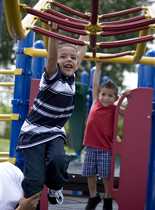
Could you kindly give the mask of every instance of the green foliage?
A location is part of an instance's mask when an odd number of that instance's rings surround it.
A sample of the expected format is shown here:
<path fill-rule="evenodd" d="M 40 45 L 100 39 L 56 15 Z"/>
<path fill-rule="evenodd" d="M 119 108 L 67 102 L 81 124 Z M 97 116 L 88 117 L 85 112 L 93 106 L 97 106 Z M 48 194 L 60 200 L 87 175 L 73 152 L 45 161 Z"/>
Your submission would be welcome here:
<path fill-rule="evenodd" d="M 8 152 L 9 150 L 10 141 L 8 139 L 4 139 L 0 138 L 0 152 Z"/>
<path fill-rule="evenodd" d="M 14 40 L 12 40 L 8 33 L 6 23 L 3 15 L 1 24 L 0 29 L 0 53 L 1 51 L 0 56 L 0 66 L 7 66 L 8 63 L 11 64 L 14 62 L 14 52 L 13 48 Z"/>
<path fill-rule="evenodd" d="M 0 113 L 3 114 L 7 114 L 11 113 L 10 106 L 8 106 L 4 104 L 1 103 L 0 106 Z M 6 124 L 5 131 L 5 135 L 3 137 L 7 139 L 10 138 L 10 123 L 11 122 L 7 121 L 4 123 Z"/>

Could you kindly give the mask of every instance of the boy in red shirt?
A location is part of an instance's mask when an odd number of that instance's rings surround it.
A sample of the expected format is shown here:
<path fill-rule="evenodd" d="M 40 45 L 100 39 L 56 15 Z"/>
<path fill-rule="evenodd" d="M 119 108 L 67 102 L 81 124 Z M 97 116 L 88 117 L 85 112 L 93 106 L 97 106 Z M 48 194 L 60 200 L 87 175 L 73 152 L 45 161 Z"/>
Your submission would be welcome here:
<path fill-rule="evenodd" d="M 115 106 L 114 103 L 117 99 L 118 90 L 116 86 L 113 81 L 109 79 L 104 81 L 100 85 L 101 69 L 101 63 L 96 63 L 96 69 L 94 74 L 93 87 L 93 104 L 90 111 L 87 121 L 84 138 L 83 144 L 84 144 L 86 148 L 86 152 L 83 167 L 83 176 L 87 176 L 88 183 L 88 187 L 90 196 L 85 210 L 94 210 L 98 204 L 101 200 L 100 196 L 97 194 L 96 177 L 98 176 L 104 179 L 104 193 L 105 191 L 103 210 L 112 210 L 112 199 L 109 192 L 108 185 L 110 173 L 112 150 L 113 125 L 114 121 Z"/>

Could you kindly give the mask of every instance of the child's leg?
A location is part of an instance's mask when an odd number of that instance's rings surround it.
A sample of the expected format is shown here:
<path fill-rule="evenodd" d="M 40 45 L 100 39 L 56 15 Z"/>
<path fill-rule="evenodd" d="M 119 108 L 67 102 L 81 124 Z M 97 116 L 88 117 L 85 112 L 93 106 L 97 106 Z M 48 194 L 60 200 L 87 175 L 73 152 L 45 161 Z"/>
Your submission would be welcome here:
<path fill-rule="evenodd" d="M 103 178 L 104 182 L 104 201 L 103 210 L 112 210 L 112 200 L 109 188 L 110 177 L 111 163 L 111 155 L 112 157 L 111 151 L 105 151 L 101 150 L 99 151 L 98 152 L 98 170 L 99 176 Z"/>
<path fill-rule="evenodd" d="M 89 195 L 91 198 L 96 196 L 97 192 L 96 181 L 96 176 L 89 176 L 87 177 L 88 183 Z"/>
<path fill-rule="evenodd" d="M 104 201 L 103 210 L 112 210 L 112 200 L 110 192 L 109 187 L 110 178 L 104 178 L 104 191 L 105 189 L 104 197 Z"/>
<path fill-rule="evenodd" d="M 42 190 L 44 184 L 45 176 L 45 154 L 44 149 L 45 151 L 45 145 L 43 144 L 39 145 L 38 145 L 31 148 L 23 149 L 24 161 L 25 161 L 24 170 L 24 177 L 25 177 L 22 183 L 22 185 L 24 193 L 24 197 L 22 201 L 20 203 L 19 210 L 36 209 L 37 206 L 39 202 L 40 197 L 40 193 Z M 28 208 L 26 207 L 27 205 L 28 207 Z"/>
<path fill-rule="evenodd" d="M 89 196 L 90 196 L 88 200 L 88 202 L 85 208 L 85 210 L 95 210 L 96 208 L 96 207 L 101 200 L 100 196 L 98 195 L 97 194 L 96 178 L 96 176 L 91 176 L 87 177 L 88 182 Z"/>
<path fill-rule="evenodd" d="M 85 208 L 85 210 L 95 210 L 96 207 L 101 200 L 100 196 L 97 194 L 96 177 L 96 149 L 92 148 L 88 147 L 90 148 L 86 148 L 86 152 L 83 167 L 83 176 L 87 176 L 88 183 L 89 195 L 90 196 L 88 200 L 87 204 Z"/>
<path fill-rule="evenodd" d="M 64 182 L 68 181 L 68 175 L 67 170 L 69 163 L 70 160 L 69 159 L 65 154 L 64 145 L 64 139 L 60 138 L 57 138 L 57 139 L 50 141 L 46 146 L 47 155 L 46 174 L 46 184 L 50 186 L 47 186 L 53 189 L 56 190 L 62 189 Z"/>
<path fill-rule="evenodd" d="M 24 192 L 24 196 L 27 198 L 32 196 L 33 195 L 42 191 L 45 179 L 45 145 L 43 144 L 29 148 L 23 149 L 24 158 L 25 162 L 24 171 L 24 177 L 25 177 L 22 183 L 22 185 Z"/>
<path fill-rule="evenodd" d="M 111 197 L 111 196 L 109 188 L 110 181 L 110 177 L 105 177 L 104 180 L 104 198 L 108 198 Z"/>
<path fill-rule="evenodd" d="M 57 204 L 57 203 L 61 204 L 63 201 L 63 197 L 62 190 L 64 182 L 68 181 L 68 175 L 67 170 L 69 163 L 70 159 L 65 155 L 64 146 L 64 141 L 62 138 L 58 138 L 52 141 L 47 144 L 47 157 L 46 176 L 46 180 L 45 182 L 48 188 L 50 188 L 49 191 L 48 197 L 51 204 Z"/>

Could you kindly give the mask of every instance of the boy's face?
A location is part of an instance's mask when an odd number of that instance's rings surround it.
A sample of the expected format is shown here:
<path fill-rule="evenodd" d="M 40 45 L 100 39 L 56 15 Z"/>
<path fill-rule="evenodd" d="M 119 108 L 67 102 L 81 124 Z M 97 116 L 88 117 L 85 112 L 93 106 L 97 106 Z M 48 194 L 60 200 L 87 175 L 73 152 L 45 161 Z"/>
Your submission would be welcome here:
<path fill-rule="evenodd" d="M 114 90 L 109 88 L 103 87 L 102 87 L 99 92 L 98 98 L 101 104 L 106 107 L 112 104 L 116 101 L 117 98 Z"/>
<path fill-rule="evenodd" d="M 77 52 L 76 48 L 75 48 L 71 46 L 63 45 L 65 46 L 63 46 L 59 48 L 58 49 L 58 63 L 63 74 L 67 76 L 69 76 L 73 75 L 76 70 L 77 66 Z"/>

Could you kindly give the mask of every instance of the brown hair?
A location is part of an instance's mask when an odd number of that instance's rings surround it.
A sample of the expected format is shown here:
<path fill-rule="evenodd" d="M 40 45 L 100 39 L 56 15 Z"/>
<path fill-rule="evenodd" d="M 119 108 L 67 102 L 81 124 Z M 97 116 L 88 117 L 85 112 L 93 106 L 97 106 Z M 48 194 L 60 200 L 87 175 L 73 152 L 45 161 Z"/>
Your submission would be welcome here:
<path fill-rule="evenodd" d="M 78 51 L 78 47 L 76 45 L 62 41 L 59 40 L 58 43 L 58 48 L 62 48 L 64 46 L 71 47 Z"/>
<path fill-rule="evenodd" d="M 111 89 L 114 90 L 115 95 L 117 98 L 118 94 L 118 89 L 115 83 L 110 79 L 106 81 L 105 81 L 100 84 L 100 89 L 105 88 Z"/>

